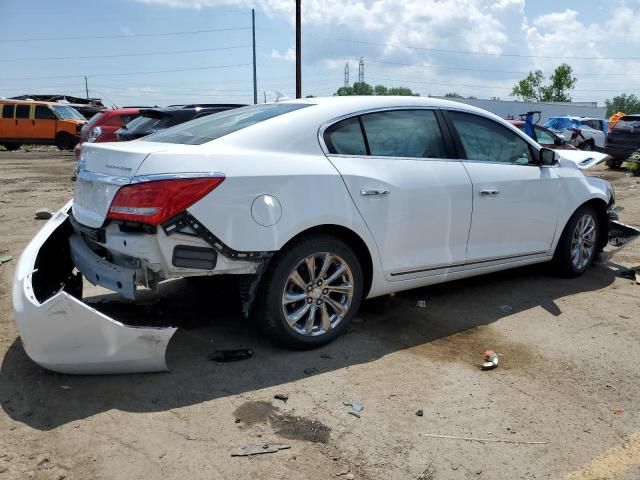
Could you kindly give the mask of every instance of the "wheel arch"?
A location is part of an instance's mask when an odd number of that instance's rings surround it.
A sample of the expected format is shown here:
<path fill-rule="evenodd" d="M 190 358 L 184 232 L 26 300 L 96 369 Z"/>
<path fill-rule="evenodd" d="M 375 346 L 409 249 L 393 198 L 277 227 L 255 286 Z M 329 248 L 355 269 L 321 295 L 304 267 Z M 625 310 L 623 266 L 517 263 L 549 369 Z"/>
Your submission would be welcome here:
<path fill-rule="evenodd" d="M 282 248 L 300 240 L 302 238 L 318 234 L 330 235 L 338 238 L 346 243 L 353 250 L 361 265 L 364 277 L 363 298 L 366 298 L 371 288 L 373 281 L 373 257 L 369 248 L 366 243 L 359 234 L 348 228 L 341 225 L 331 224 L 324 224 L 308 228 L 300 232 L 291 238 L 284 244 Z"/>
<path fill-rule="evenodd" d="M 598 217 L 599 230 L 598 234 L 598 252 L 602 251 L 608 242 L 609 230 L 608 213 L 607 215 L 608 206 L 606 201 L 599 197 L 595 197 L 587 200 L 578 206 L 565 221 L 560 238 L 564 234 L 570 220 L 577 211 L 585 206 L 591 206 L 595 210 Z"/>

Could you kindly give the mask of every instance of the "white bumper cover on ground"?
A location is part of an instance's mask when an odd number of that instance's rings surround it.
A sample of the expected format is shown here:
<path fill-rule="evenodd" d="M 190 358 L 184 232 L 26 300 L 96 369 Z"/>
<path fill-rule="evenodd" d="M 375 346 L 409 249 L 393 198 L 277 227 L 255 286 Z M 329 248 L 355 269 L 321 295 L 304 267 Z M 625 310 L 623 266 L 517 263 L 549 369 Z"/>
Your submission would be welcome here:
<path fill-rule="evenodd" d="M 25 351 L 32 360 L 44 368 L 63 373 L 82 374 L 100 374 L 166 371 L 165 353 L 167 346 L 176 329 L 172 327 L 153 328 L 128 326 L 104 315 L 66 292 L 61 290 L 40 303 L 34 290 L 34 276 L 39 253 L 55 232 L 65 227 L 71 202 L 53 216 L 29 244 L 21 256 L 16 269 L 13 286 L 13 300 L 15 318 Z"/>

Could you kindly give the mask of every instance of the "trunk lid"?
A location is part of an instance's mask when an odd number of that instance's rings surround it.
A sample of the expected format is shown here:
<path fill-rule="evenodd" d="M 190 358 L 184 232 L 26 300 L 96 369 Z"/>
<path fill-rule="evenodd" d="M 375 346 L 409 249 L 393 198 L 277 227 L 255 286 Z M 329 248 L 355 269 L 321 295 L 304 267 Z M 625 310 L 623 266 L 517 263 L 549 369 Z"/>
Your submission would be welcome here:
<path fill-rule="evenodd" d="M 129 183 L 149 154 L 170 149 L 171 145 L 147 142 L 83 144 L 82 151 L 78 167 L 78 175 L 75 185 L 73 208 L 73 215 L 76 220 L 87 226 L 97 228 L 103 225 L 109 207 L 116 193 L 121 186 Z"/>

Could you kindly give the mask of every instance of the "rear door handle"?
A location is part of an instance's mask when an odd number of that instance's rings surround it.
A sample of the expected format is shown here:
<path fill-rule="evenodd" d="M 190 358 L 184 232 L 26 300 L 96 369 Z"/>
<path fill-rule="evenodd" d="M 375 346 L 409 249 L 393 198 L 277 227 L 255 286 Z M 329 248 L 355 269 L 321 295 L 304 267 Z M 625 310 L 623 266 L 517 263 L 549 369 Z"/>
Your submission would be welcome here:
<path fill-rule="evenodd" d="M 361 196 L 386 196 L 390 194 L 389 190 L 385 189 L 363 189 L 359 192 Z"/>
<path fill-rule="evenodd" d="M 497 190 L 481 190 L 480 193 L 481 196 L 497 196 L 500 192 Z"/>

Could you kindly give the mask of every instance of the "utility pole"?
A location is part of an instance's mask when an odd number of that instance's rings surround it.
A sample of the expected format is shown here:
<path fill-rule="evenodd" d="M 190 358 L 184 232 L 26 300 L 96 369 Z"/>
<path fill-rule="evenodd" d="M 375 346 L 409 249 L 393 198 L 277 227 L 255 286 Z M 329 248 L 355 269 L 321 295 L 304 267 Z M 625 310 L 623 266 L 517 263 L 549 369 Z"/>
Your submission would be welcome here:
<path fill-rule="evenodd" d="M 364 73 L 364 59 L 365 58 L 361 57 L 359 62 L 358 83 L 358 93 L 361 93 L 360 94 L 364 92 L 364 84 L 365 80 Z"/>
<path fill-rule="evenodd" d="M 87 76 L 84 76 L 85 84 L 86 98 L 89 99 L 89 95 L 88 86 Z"/>
<path fill-rule="evenodd" d="M 252 14 L 252 36 L 253 58 L 253 94 L 254 104 L 257 104 L 257 86 L 256 63 L 256 53 L 255 30 L 255 11 L 253 8 L 251 12 Z"/>
<path fill-rule="evenodd" d="M 302 62 L 301 53 L 301 0 L 296 0 L 296 98 L 302 98 L 301 71 L 301 60 Z"/>

